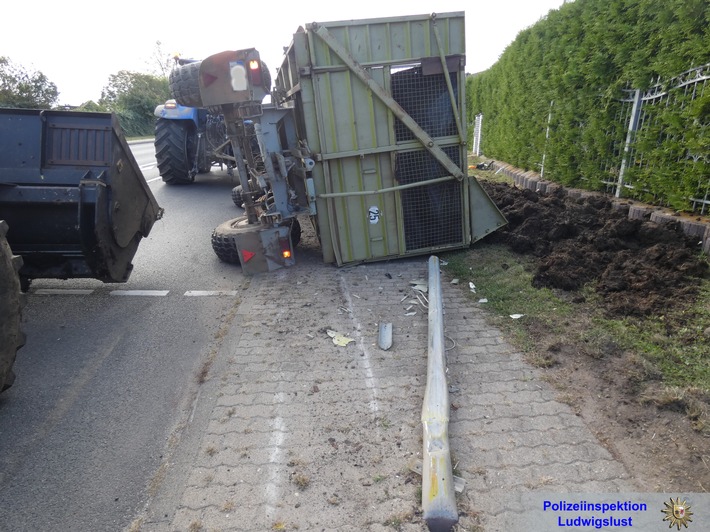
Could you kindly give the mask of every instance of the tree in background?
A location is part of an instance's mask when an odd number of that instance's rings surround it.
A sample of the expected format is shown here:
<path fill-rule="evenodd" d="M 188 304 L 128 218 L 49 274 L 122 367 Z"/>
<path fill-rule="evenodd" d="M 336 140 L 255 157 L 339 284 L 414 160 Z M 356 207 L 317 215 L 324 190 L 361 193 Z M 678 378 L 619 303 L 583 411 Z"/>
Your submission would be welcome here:
<path fill-rule="evenodd" d="M 77 107 L 73 110 L 79 111 L 90 112 L 106 112 L 107 110 L 101 105 L 97 103 L 92 100 L 88 100 Z"/>
<path fill-rule="evenodd" d="M 103 89 L 98 105 L 106 110 L 117 114 L 126 136 L 147 136 L 153 134 L 155 119 L 153 113 L 156 106 L 170 98 L 169 93 L 169 86 L 167 77 L 123 70 L 110 76 L 107 84 Z"/>
<path fill-rule="evenodd" d="M 151 61 L 155 63 L 152 68 L 153 73 L 141 73 L 122 70 L 110 76 L 107 85 L 102 89 L 101 98 L 96 102 L 90 99 L 75 110 L 93 112 L 112 112 L 116 114 L 124 131 L 127 136 L 149 136 L 153 134 L 155 118 L 153 114 L 155 107 L 170 98 L 168 76 L 172 59 L 161 50 L 161 44 L 158 40 Z M 59 94 L 57 86 L 42 73 L 30 71 L 12 62 L 9 58 L 0 56 L 0 107 L 17 108 L 50 109 L 57 106 Z"/>
<path fill-rule="evenodd" d="M 41 72 L 35 72 L 27 71 L 22 67 L 14 64 L 8 57 L 0 56 L 0 107 L 48 109 L 57 103 L 59 93 L 55 84 L 49 81 L 47 77 Z"/>
<path fill-rule="evenodd" d="M 169 54 L 164 51 L 161 41 L 157 40 L 150 60 L 146 62 L 150 72 L 159 77 L 169 78 L 169 75 L 175 63 L 175 56 L 178 54 Z"/>

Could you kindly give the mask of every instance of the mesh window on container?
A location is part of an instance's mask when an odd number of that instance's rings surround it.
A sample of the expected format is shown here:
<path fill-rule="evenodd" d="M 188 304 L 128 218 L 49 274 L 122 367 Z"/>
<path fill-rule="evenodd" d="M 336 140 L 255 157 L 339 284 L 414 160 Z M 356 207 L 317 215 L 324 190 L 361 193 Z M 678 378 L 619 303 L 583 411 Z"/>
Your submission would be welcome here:
<path fill-rule="evenodd" d="M 392 96 L 430 137 L 439 137 L 458 135 L 457 128 L 444 74 L 422 75 L 422 67 L 414 67 L 392 73 L 391 78 Z M 398 118 L 395 122 L 395 135 L 398 142 L 414 140 L 415 136 Z M 456 99 L 458 98 L 457 75 L 450 76 Z"/>
<path fill-rule="evenodd" d="M 462 239 L 462 184 L 454 179 L 452 181 L 402 190 L 401 195 L 406 247 L 407 251 L 460 243 Z M 415 183 L 449 175 L 448 171 L 426 150 L 396 153 L 395 175 L 399 184 Z M 442 148 L 449 158 L 460 167 L 460 149 L 457 145 Z"/>

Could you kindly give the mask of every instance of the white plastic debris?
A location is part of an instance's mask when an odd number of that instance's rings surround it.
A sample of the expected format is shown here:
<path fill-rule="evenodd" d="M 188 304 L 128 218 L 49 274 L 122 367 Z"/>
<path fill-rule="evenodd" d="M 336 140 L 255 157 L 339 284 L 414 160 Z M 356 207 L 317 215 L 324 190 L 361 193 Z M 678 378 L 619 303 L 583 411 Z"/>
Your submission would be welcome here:
<path fill-rule="evenodd" d="M 392 323 L 382 323 L 379 325 L 378 346 L 383 350 L 388 350 L 392 345 Z"/>
<path fill-rule="evenodd" d="M 334 344 L 337 346 L 347 346 L 349 343 L 354 341 L 354 339 L 348 337 L 338 332 L 329 329 L 325 332 L 332 338 Z"/>
<path fill-rule="evenodd" d="M 425 293 L 428 291 L 428 281 L 424 279 L 419 279 L 417 280 L 410 281 L 410 284 L 414 286 L 413 287 L 414 290 L 418 290 Z"/>
<path fill-rule="evenodd" d="M 451 280 L 450 284 L 457 285 L 459 284 L 459 279 L 457 278 L 455 278 Z"/>
<path fill-rule="evenodd" d="M 478 303 L 487 303 L 488 301 L 488 299 L 486 298 L 482 298 L 478 300 Z"/>
<path fill-rule="evenodd" d="M 476 293 L 476 287 L 474 283 L 473 282 L 469 282 L 469 286 L 470 290 L 472 293 Z"/>
<path fill-rule="evenodd" d="M 419 304 L 425 309 L 428 309 L 428 300 L 424 294 L 424 293 L 419 292 L 415 292 L 415 293 L 417 299 L 418 300 L 412 303 Z"/>
<path fill-rule="evenodd" d="M 510 318 L 515 319 L 519 319 L 526 315 L 523 314 L 512 314 L 511 313 Z"/>

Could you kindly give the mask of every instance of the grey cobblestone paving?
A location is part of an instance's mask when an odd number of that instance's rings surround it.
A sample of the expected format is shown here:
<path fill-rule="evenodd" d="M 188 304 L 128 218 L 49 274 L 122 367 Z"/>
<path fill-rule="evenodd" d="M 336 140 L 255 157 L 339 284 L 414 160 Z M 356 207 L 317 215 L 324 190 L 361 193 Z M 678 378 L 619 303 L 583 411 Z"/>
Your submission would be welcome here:
<path fill-rule="evenodd" d="M 141 529 L 161 531 L 234 530 L 339 530 L 427 530 L 419 514 L 420 479 L 407 469 L 421 454 L 421 409 L 426 381 L 427 311 L 416 303 L 408 281 L 427 277 L 425 258 L 338 269 L 328 265 L 310 264 L 253 278 L 238 308 L 235 322 L 226 340 L 222 373 L 209 376 L 219 382 L 217 396 L 197 451 L 188 465 L 184 489 L 172 512 L 155 517 L 149 513 Z M 520 494 L 531 490 L 587 492 L 634 491 L 634 481 L 544 380 L 540 372 L 526 363 L 497 330 L 486 324 L 484 312 L 459 288 L 443 282 L 451 403 L 450 440 L 457 473 L 466 480 L 466 491 L 458 497 L 462 530 L 511 531 L 523 511 Z M 394 347 L 385 353 L 376 347 L 379 321 L 393 322 Z M 355 341 L 344 347 L 335 346 L 324 329 L 340 331 Z"/>

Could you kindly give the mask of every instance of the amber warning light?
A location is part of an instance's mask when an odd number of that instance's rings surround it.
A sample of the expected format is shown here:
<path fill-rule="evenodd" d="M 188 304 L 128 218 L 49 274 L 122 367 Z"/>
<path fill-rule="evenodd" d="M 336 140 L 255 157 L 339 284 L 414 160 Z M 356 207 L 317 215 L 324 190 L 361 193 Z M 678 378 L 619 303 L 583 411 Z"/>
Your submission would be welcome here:
<path fill-rule="evenodd" d="M 260 61 L 256 59 L 252 59 L 248 61 L 248 66 L 250 75 L 250 79 L 252 84 L 257 86 L 262 83 L 261 66 Z"/>
<path fill-rule="evenodd" d="M 290 261 L 293 257 L 292 249 L 289 238 L 279 238 L 279 242 L 281 250 L 282 258 L 288 262 L 286 263 L 290 263 Z"/>

